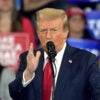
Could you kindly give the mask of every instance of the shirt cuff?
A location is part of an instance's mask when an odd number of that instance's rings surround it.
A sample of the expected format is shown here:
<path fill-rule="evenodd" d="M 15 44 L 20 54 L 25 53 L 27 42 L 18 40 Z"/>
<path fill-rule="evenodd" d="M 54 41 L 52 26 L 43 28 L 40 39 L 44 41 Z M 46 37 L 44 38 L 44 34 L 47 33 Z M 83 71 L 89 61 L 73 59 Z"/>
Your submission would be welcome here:
<path fill-rule="evenodd" d="M 23 78 L 22 83 L 23 87 L 26 87 L 30 82 L 31 84 L 31 82 L 34 78 L 35 77 L 35 73 L 33 73 L 33 75 L 31 79 L 26 82 L 25 81 L 24 72 L 23 74 Z"/>

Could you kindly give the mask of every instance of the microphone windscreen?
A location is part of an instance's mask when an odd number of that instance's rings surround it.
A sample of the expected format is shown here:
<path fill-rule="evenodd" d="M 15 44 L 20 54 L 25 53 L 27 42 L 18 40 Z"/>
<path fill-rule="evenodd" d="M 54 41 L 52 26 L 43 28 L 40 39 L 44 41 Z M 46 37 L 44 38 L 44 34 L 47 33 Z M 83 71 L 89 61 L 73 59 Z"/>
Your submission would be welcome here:
<path fill-rule="evenodd" d="M 50 42 L 47 42 L 46 46 L 47 48 L 47 52 L 51 60 L 54 59 L 57 53 L 55 49 L 55 46 L 53 42 L 52 41 L 48 41 Z"/>

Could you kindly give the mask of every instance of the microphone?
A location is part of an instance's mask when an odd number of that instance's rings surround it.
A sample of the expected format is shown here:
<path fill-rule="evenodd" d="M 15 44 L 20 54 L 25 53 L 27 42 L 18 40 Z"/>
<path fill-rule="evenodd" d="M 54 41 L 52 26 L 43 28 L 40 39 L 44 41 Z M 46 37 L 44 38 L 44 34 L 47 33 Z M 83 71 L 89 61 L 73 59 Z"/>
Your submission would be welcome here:
<path fill-rule="evenodd" d="M 50 42 L 47 42 L 46 47 L 47 47 L 47 51 L 50 61 L 53 62 L 55 61 L 55 57 L 57 54 L 57 52 L 56 52 L 54 43 L 52 41 L 48 41 Z"/>

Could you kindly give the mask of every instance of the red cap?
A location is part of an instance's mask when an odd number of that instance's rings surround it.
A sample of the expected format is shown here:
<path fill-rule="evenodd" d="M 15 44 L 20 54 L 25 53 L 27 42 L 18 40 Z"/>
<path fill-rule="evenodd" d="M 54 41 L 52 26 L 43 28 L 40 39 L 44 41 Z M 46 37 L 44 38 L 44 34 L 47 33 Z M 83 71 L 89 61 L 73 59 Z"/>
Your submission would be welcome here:
<path fill-rule="evenodd" d="M 76 14 L 83 16 L 85 19 L 86 17 L 86 16 L 84 12 L 81 8 L 76 7 L 72 7 L 72 8 L 67 9 L 66 13 L 68 17 L 71 17 L 73 15 L 78 15 Z"/>

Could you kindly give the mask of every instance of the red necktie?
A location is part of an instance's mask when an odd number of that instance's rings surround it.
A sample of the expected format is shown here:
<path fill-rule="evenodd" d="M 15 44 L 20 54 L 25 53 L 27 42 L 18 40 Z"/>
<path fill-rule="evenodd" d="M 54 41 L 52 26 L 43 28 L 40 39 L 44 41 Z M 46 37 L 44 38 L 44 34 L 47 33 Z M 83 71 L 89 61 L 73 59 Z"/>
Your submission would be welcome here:
<path fill-rule="evenodd" d="M 51 65 L 49 61 L 48 61 L 45 66 L 43 73 L 43 89 L 42 94 L 43 92 L 42 99 L 43 100 L 50 100 L 51 96 L 52 86 L 52 74 Z"/>

